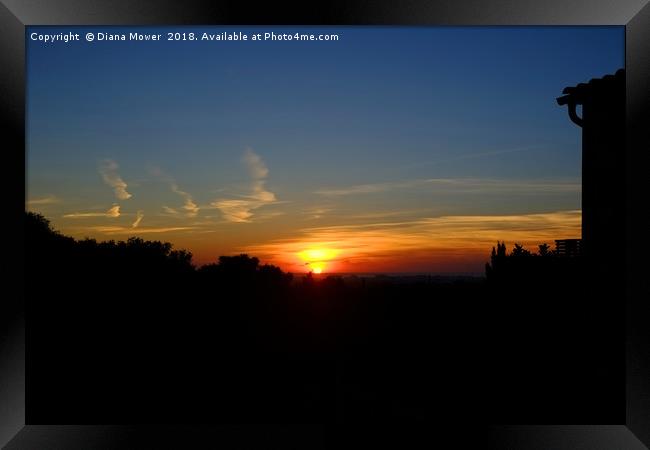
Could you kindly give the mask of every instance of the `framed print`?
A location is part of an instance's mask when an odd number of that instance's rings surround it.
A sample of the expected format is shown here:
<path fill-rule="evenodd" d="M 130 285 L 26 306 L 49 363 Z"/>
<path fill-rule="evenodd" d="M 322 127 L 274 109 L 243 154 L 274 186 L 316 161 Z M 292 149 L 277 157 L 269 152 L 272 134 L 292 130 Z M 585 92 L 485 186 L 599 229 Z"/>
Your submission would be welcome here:
<path fill-rule="evenodd" d="M 650 8 L 645 1 L 572 3 L 498 2 L 333 2 L 290 7 L 277 3 L 256 7 L 230 2 L 6 2 L 0 5 L 0 53 L 8 204 L 0 377 L 0 444 L 8 448 L 183 448 L 360 445 L 442 445 L 443 441 L 476 448 L 549 449 L 642 449 L 650 446 L 650 346 L 646 323 L 649 316 L 643 182 L 648 140 L 646 129 Z"/>

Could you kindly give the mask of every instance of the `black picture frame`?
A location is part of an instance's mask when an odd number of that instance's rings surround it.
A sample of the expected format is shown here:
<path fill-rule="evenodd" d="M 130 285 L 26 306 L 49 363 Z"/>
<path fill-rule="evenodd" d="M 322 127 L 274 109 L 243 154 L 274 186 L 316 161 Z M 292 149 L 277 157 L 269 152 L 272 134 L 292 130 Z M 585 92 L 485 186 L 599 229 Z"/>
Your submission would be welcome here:
<path fill-rule="evenodd" d="M 2 299 L 0 357 L 0 444 L 8 449 L 66 448 L 159 448 L 164 444 L 176 448 L 215 447 L 225 442 L 248 448 L 276 444 L 285 446 L 322 447 L 327 441 L 329 429 L 319 426 L 249 426 L 179 427 L 77 426 L 70 424 L 30 424 L 25 421 L 26 404 L 30 400 L 25 391 L 25 312 L 24 283 L 35 282 L 24 278 L 23 231 L 25 153 L 25 27 L 32 25 L 259 25 L 266 24 L 301 25 L 625 25 L 626 45 L 626 193 L 625 204 L 626 236 L 621 238 L 626 248 L 626 286 L 621 290 L 626 306 L 626 400 L 625 423 L 607 425 L 561 425 L 491 426 L 481 431 L 482 448 L 521 449 L 641 449 L 650 447 L 650 329 L 647 325 L 650 311 L 650 283 L 643 255 L 650 255 L 650 249 L 645 236 L 650 229 L 642 180 L 646 179 L 646 153 L 650 148 L 647 118 L 650 90 L 650 7 L 645 0 L 564 2 L 560 0 L 442 1 L 411 0 L 398 2 L 352 0 L 328 2 L 306 2 L 300 6 L 268 1 L 260 6 L 234 1 L 167 1 L 1 0 L 0 5 L 0 91 L 3 131 L 4 173 L 14 175 L 0 177 L 7 197 L 4 230 L 11 238 L 2 264 L 5 292 Z M 435 445 L 436 435 L 427 435 Z"/>

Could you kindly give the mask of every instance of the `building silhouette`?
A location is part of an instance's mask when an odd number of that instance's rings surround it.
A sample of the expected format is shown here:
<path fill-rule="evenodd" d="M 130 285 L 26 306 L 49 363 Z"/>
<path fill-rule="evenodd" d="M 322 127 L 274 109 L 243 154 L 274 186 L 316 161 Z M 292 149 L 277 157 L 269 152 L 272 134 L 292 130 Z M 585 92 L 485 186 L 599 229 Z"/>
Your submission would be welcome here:
<path fill-rule="evenodd" d="M 568 107 L 568 113 L 571 121 L 582 128 L 582 241 L 579 245 L 590 271 L 595 269 L 598 274 L 612 276 L 619 272 L 622 276 L 623 245 L 615 241 L 625 235 L 625 170 L 624 163 L 625 141 L 625 70 L 620 68 L 614 75 L 609 75 L 570 87 L 565 88 L 562 96 L 556 99 L 559 105 Z M 569 239 L 560 244 L 561 251 L 568 251 Z"/>
<path fill-rule="evenodd" d="M 555 253 L 557 256 L 576 257 L 581 256 L 582 244 L 582 239 L 562 239 L 560 240 L 555 240 L 556 246 Z"/>

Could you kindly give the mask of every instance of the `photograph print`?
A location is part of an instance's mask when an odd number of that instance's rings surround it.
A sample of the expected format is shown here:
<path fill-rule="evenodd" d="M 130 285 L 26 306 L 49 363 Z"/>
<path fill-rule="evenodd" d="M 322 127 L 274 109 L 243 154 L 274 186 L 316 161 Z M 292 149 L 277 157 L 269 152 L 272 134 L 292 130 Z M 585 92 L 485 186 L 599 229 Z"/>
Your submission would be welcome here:
<path fill-rule="evenodd" d="M 477 423 L 622 423 L 624 410 L 622 220 L 625 90 L 624 27 L 216 27 L 95 27 L 31 26 L 26 28 L 26 270 L 28 423 L 350 423 L 387 421 Z"/>

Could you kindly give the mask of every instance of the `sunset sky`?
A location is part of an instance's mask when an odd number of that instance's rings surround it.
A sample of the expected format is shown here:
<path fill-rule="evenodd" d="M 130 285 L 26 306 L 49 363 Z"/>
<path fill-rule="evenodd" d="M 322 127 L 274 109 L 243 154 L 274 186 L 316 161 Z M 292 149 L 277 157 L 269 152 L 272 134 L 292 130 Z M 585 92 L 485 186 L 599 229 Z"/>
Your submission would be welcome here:
<path fill-rule="evenodd" d="M 399 27 L 177 27 L 173 28 L 29 27 L 27 33 L 80 32 L 81 42 L 49 43 L 27 40 L 27 209 L 44 214 L 59 231 L 77 238 L 124 239 L 133 236 L 170 242 L 193 253 L 196 265 L 212 262 L 220 255 L 247 253 L 292 272 L 482 273 L 495 241 L 520 242 L 530 248 L 555 239 L 580 237 L 580 130 L 555 101 L 564 88 L 612 73 L 624 66 L 624 28 L 616 27 L 403 28 Z M 144 33 L 241 31 L 249 34 L 267 32 L 337 33 L 338 42 L 85 42 L 85 32 Z"/>

